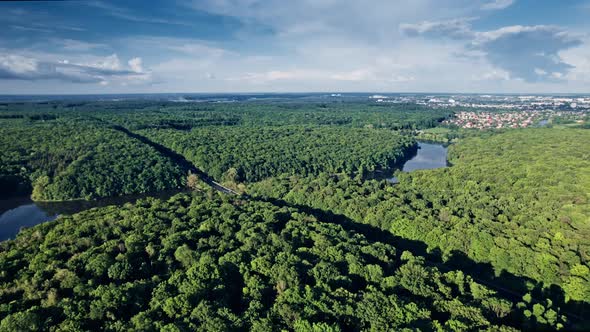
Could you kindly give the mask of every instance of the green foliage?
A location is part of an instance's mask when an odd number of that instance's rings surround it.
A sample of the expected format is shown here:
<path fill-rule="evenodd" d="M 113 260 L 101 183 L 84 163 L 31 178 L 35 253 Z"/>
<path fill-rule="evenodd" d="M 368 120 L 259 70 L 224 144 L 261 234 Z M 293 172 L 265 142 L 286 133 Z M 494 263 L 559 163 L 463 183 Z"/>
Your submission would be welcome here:
<path fill-rule="evenodd" d="M 285 173 L 305 175 L 317 174 L 321 172 L 350 174 L 391 167 L 402 159 L 406 151 L 416 143 L 411 137 L 403 136 L 389 130 L 364 129 L 329 127 L 296 127 L 292 126 L 272 127 L 235 127 L 213 127 L 193 129 L 192 131 L 164 130 L 155 130 L 141 131 L 142 134 L 159 143 L 172 148 L 214 178 L 230 182 L 250 182 Z"/>
<path fill-rule="evenodd" d="M 536 129 L 481 132 L 431 128 L 450 113 L 414 105 L 377 105 L 360 102 L 332 103 L 309 102 L 179 103 L 141 102 L 60 102 L 7 104 L 0 113 L 0 196 L 29 193 L 37 200 L 61 200 L 153 192 L 182 186 L 185 182 L 198 192 L 174 196 L 170 200 L 146 199 L 132 205 L 94 209 L 22 231 L 15 240 L 0 243 L 0 330 L 229 331 L 453 330 L 574 329 L 567 309 L 576 308 L 582 314 L 590 296 L 589 236 L 590 132 L 580 129 Z M 451 168 L 398 174 L 399 185 L 365 178 L 368 172 L 393 166 L 413 148 L 416 138 L 457 142 L 450 149 Z M 206 174 L 188 174 L 185 158 L 213 177 L 242 192 L 247 181 L 249 197 L 221 196 L 212 191 L 203 192 Z M 484 281 L 505 277 L 501 284 Z"/>
<path fill-rule="evenodd" d="M 10 126 L 5 123 L 0 125 L 0 144 L 4 147 L 0 151 L 0 182 L 5 184 L 0 191 L 3 196 L 26 192 L 29 182 L 32 187 L 32 199 L 44 201 L 84 199 L 153 192 L 180 187 L 183 181 L 183 171 L 167 158 L 157 153 L 154 149 L 115 130 L 72 119 L 47 123 L 13 122 Z"/>
<path fill-rule="evenodd" d="M 399 261 L 392 243 L 371 240 L 344 225 L 324 221 L 293 207 L 282 207 L 254 200 L 229 199 L 215 195 L 209 200 L 206 193 L 178 194 L 167 201 L 152 199 L 139 200 L 137 204 L 95 209 L 58 219 L 21 232 L 16 239 L 0 243 L 0 270 L 8 272 L 1 275 L 0 317 L 2 330 L 51 330 L 55 329 L 108 330 L 191 330 L 210 331 L 255 330 L 259 331 L 292 330 L 296 331 L 395 330 L 410 328 L 433 329 L 437 326 L 453 326 L 458 329 L 476 329 L 494 326 L 505 318 L 506 310 L 510 311 L 510 302 L 486 290 L 476 297 L 465 288 L 461 293 L 455 279 L 447 277 L 434 267 L 424 265 L 422 258 L 413 256 L 407 261 Z"/>
<path fill-rule="evenodd" d="M 207 104 L 142 101 L 110 102 L 57 102 L 4 104 L 0 112 L 0 143 L 4 147 L 0 153 L 0 197 L 30 194 L 37 200 L 58 200 L 85 199 L 151 192 L 180 187 L 186 180 L 184 176 L 187 170 L 174 164 L 174 160 L 148 144 L 122 131 L 115 130 L 117 124 L 131 131 L 144 131 L 164 143 L 167 148 L 183 152 L 187 158 L 211 173 L 218 180 L 234 184 L 284 173 L 295 174 L 316 174 L 320 171 L 358 173 L 390 165 L 399 159 L 404 149 L 413 144 L 413 140 L 388 131 L 358 130 L 362 127 L 402 130 L 431 127 L 448 116 L 451 112 L 426 109 L 416 105 L 376 105 L 358 102 L 318 104 L 314 102 Z M 185 142 L 193 136 L 201 142 Z M 341 128 L 355 128 L 349 132 Z"/>
<path fill-rule="evenodd" d="M 312 101 L 298 101 L 292 102 L 272 101 L 270 102 L 208 103 L 173 103 L 167 102 L 157 103 L 153 102 L 105 103 L 86 103 L 78 108 L 95 112 L 99 110 L 100 117 L 120 124 L 132 130 L 149 129 L 164 129 L 187 130 L 211 126 L 232 126 L 257 127 L 302 125 L 309 126 L 328 126 L 380 128 L 398 130 L 409 130 L 433 127 L 453 113 L 448 110 L 436 110 L 414 104 L 389 104 L 377 105 L 371 102 L 361 101 L 319 103 Z"/>
<path fill-rule="evenodd" d="M 590 186 L 590 154 L 588 147 L 590 132 L 585 130 L 527 129 L 464 139 L 450 148 L 450 158 L 453 166 L 449 168 L 398 174 L 401 183 L 391 186 L 375 181 L 360 181 L 348 178 L 323 175 L 314 178 L 284 177 L 269 179 L 249 186 L 249 192 L 255 196 L 279 198 L 295 204 L 308 206 L 345 215 L 357 221 L 373 225 L 403 238 L 422 241 L 432 249 L 438 248 L 444 257 L 450 257 L 453 251 L 463 252 L 475 261 L 491 263 L 498 275 L 504 270 L 519 276 L 531 278 L 546 285 L 557 284 L 562 286 L 568 299 L 585 302 L 590 296 L 590 276 L 588 272 L 590 198 L 587 190 Z"/>

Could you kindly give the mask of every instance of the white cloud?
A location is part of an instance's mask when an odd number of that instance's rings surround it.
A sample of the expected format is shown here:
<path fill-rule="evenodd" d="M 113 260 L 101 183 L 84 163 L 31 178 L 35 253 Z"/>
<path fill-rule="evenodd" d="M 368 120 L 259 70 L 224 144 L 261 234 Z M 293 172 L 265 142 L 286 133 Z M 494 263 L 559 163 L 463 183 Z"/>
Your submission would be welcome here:
<path fill-rule="evenodd" d="M 456 57 L 457 52 L 463 49 L 465 41 L 436 41 L 413 39 L 403 39 L 390 46 L 373 45 L 358 41 L 358 45 L 351 45 L 348 41 L 311 39 L 299 43 L 286 54 L 263 55 L 259 53 L 254 55 L 240 54 L 211 45 L 204 49 L 215 49 L 211 52 L 184 53 L 176 52 L 173 58 L 151 65 L 151 69 L 164 84 L 159 86 L 174 91 L 251 91 L 354 91 L 369 90 L 385 92 L 390 91 L 412 91 L 460 89 L 464 90 L 471 87 L 472 75 L 478 77 L 494 69 L 478 57 Z M 178 40 L 168 40 L 169 44 L 161 43 L 161 49 L 171 49 L 179 45 Z M 183 40 L 182 43 L 200 43 L 197 41 Z"/>
<path fill-rule="evenodd" d="M 394 75 L 387 81 L 396 83 L 405 82 L 409 82 L 414 81 L 417 79 L 413 76 L 408 76 L 398 75 Z"/>
<path fill-rule="evenodd" d="M 399 24 L 406 20 L 434 20 L 452 16 L 462 16 L 471 10 L 478 9 L 479 5 L 474 5 L 472 0 L 416 0 L 412 1 L 396 0 L 376 0 L 369 2 L 354 0 L 308 0 L 294 1 L 272 0 L 195 0 L 191 2 L 193 8 L 215 14 L 228 16 L 240 19 L 246 25 L 258 24 L 272 28 L 280 38 L 289 38 L 291 42 L 299 42 L 301 38 L 353 40 L 363 40 L 375 43 L 388 43 L 400 37 L 395 35 Z"/>
<path fill-rule="evenodd" d="M 562 79 L 565 75 L 563 73 L 559 72 L 553 72 L 552 74 L 551 72 L 551 77 L 555 78 L 556 79 Z"/>
<path fill-rule="evenodd" d="M 471 29 L 471 22 L 479 15 L 482 5 L 489 4 L 489 1 L 418 0 L 411 3 L 393 0 L 378 0 L 370 4 L 361 1 L 200 0 L 191 2 L 195 8 L 220 15 L 238 18 L 247 25 L 259 23 L 270 27 L 275 31 L 275 39 L 270 39 L 271 47 L 277 49 L 277 54 L 273 56 L 256 55 L 251 57 L 242 54 L 234 58 L 226 56 L 206 58 L 211 68 L 215 68 L 215 76 L 227 82 L 244 82 L 240 89 L 262 90 L 251 85 L 267 85 L 273 90 L 286 91 L 296 83 L 310 89 L 316 84 L 323 87 L 322 90 L 437 91 L 450 89 L 463 90 L 473 88 L 472 81 L 493 86 L 494 82 L 515 79 L 505 70 L 491 65 L 486 59 L 487 52 L 468 46 L 470 40 L 474 40 L 478 34 Z M 201 66 L 205 59 L 196 60 L 196 66 Z M 430 37 L 424 39 L 411 38 L 420 35 Z M 259 41 L 255 37 L 248 41 L 253 44 Z M 257 56 L 260 56 L 260 61 L 251 60 Z M 198 70 L 204 72 L 211 69 L 202 68 Z M 204 86 L 195 80 L 195 86 Z"/>
<path fill-rule="evenodd" d="M 113 4 L 109 2 L 95 0 L 93 1 L 84 1 L 80 3 L 84 5 L 96 9 L 101 10 L 108 15 L 113 17 L 132 22 L 155 24 L 180 25 L 183 26 L 192 26 L 192 24 L 188 22 L 172 19 L 163 19 L 159 17 L 151 16 L 140 15 L 136 14 L 136 11 L 119 6 Z"/>
<path fill-rule="evenodd" d="M 560 52 L 559 55 L 564 61 L 572 65 L 573 67 L 567 74 L 566 79 L 572 82 L 579 82 L 582 87 L 584 83 L 586 84 L 590 84 L 590 40 L 586 40 L 582 45 L 566 50 Z"/>
<path fill-rule="evenodd" d="M 220 28 L 219 34 L 195 33 L 205 39 L 165 36 L 165 28 L 158 32 L 158 36 L 132 35 L 107 41 L 79 40 L 54 41 L 61 49 L 58 54 L 30 53 L 46 48 L 45 39 L 33 47 L 27 45 L 29 52 L 6 50 L 5 55 L 19 55 L 29 60 L 3 58 L 7 64 L 0 66 L 0 76 L 13 76 L 9 84 L 0 85 L 0 89 L 18 84 L 24 87 L 27 75 L 33 80 L 52 78 L 65 82 L 84 79 L 99 82 L 116 93 L 122 84 L 130 84 L 124 91 L 141 91 L 158 81 L 157 91 L 217 92 L 274 91 L 458 91 L 521 91 L 569 86 L 579 90 L 590 89 L 588 41 L 581 45 L 578 37 L 561 28 L 548 26 L 517 26 L 490 28 L 482 32 L 471 27 L 479 17 L 490 17 L 490 11 L 506 8 L 515 2 L 504 0 L 377 0 L 369 2 L 357 0 L 180 0 L 191 4 L 182 10 L 199 9 L 198 16 L 215 14 L 215 21 L 231 22 Z M 108 15 L 135 22 L 162 24 L 172 23 L 165 17 L 140 17 L 124 7 L 90 1 L 84 4 L 106 12 L 113 9 Z M 46 28 L 16 21 L 11 24 L 35 28 Z M 185 30 L 180 36 L 191 36 Z"/>
<path fill-rule="evenodd" d="M 115 54 L 111 54 L 113 55 L 107 56 L 93 63 L 84 64 L 84 66 L 90 67 L 93 68 L 98 68 L 106 70 L 117 71 L 121 69 L 121 64 L 119 59 L 117 55 Z"/>
<path fill-rule="evenodd" d="M 534 70 L 535 74 L 539 75 L 540 76 L 544 76 L 548 74 L 545 70 L 539 68 L 535 68 Z"/>
<path fill-rule="evenodd" d="M 0 70 L 10 70 L 15 75 L 19 75 L 24 74 L 35 71 L 37 68 L 37 62 L 36 60 L 17 55 L 0 55 Z"/>
<path fill-rule="evenodd" d="M 482 9 L 487 10 L 497 10 L 504 9 L 512 5 L 515 1 L 516 0 L 492 0 L 488 2 L 487 2 L 482 5 Z"/>
<path fill-rule="evenodd" d="M 99 83 L 111 81 L 131 82 L 140 81 L 145 81 L 149 79 L 150 73 L 143 70 L 140 57 L 129 60 L 129 68 L 122 67 L 120 60 L 116 54 L 104 57 L 93 57 L 93 60 L 87 61 L 53 60 L 55 56 L 27 55 L 0 53 L 0 79 L 11 80 L 37 81 L 42 80 L 56 80 L 65 82 L 84 83 Z"/>
<path fill-rule="evenodd" d="M 490 80 L 494 81 L 499 80 L 510 80 L 510 75 L 508 72 L 501 70 L 497 70 L 495 69 L 490 71 L 483 73 L 483 75 L 474 77 L 474 80 Z"/>
<path fill-rule="evenodd" d="M 133 72 L 140 73 L 144 72 L 142 65 L 142 59 L 138 57 L 136 57 L 129 60 L 128 63 L 129 66 Z"/>
<path fill-rule="evenodd" d="M 321 71 L 307 70 L 272 70 L 264 72 L 251 72 L 238 76 L 224 78 L 228 81 L 245 81 L 257 84 L 264 84 L 275 81 L 288 80 L 290 81 L 295 80 L 299 81 L 316 80 L 326 76 L 326 73 Z"/>
<path fill-rule="evenodd" d="M 53 30 L 45 28 L 28 26 L 18 25 L 11 25 L 10 28 L 14 30 L 21 31 L 41 32 L 42 33 L 49 33 L 53 32 Z"/>
<path fill-rule="evenodd" d="M 136 36 L 136 37 L 124 39 L 123 42 L 128 45 L 133 45 L 133 48 L 138 49 L 152 49 L 167 52 L 177 53 L 176 56 L 179 55 L 195 57 L 220 57 L 233 55 L 237 55 L 236 53 L 215 45 L 214 43 L 198 39 L 169 37 L 153 36 Z"/>
<path fill-rule="evenodd" d="M 330 79 L 345 81 L 369 81 L 377 79 L 374 71 L 369 68 L 361 68 L 363 69 L 358 69 L 346 72 L 330 74 Z"/>
<path fill-rule="evenodd" d="M 582 44 L 582 39 L 558 27 L 552 26 L 510 26 L 495 30 L 477 33 L 472 46 L 486 53 L 486 58 L 490 63 L 511 73 L 512 76 L 522 78 L 528 81 L 535 81 L 546 78 L 546 75 L 538 75 L 539 70 L 565 75 L 573 66 L 560 58 L 559 52 Z M 553 74 L 553 78 L 558 77 Z"/>
<path fill-rule="evenodd" d="M 456 19 L 444 21 L 439 21 L 435 22 L 431 21 L 425 21 L 414 24 L 402 23 L 399 28 L 401 32 L 411 37 L 419 36 L 438 37 L 443 37 L 458 38 L 460 39 L 473 37 L 474 33 L 471 29 L 470 21 L 475 20 L 472 18 L 463 18 L 461 19 Z"/>
<path fill-rule="evenodd" d="M 424 22 L 416 24 L 403 24 L 399 28 L 410 37 L 423 36 L 431 40 L 435 38 L 444 38 L 460 40 L 464 40 L 466 49 L 472 58 L 477 51 L 491 64 L 509 73 L 512 78 L 520 78 L 532 82 L 540 80 L 561 77 L 556 75 L 540 75 L 539 71 L 564 74 L 573 67 L 560 58 L 559 52 L 580 45 L 582 42 L 580 38 L 558 27 L 542 25 L 534 26 L 510 26 L 488 31 L 474 31 L 471 27 L 469 19 L 436 22 Z"/>
<path fill-rule="evenodd" d="M 264 84 L 277 81 L 299 81 L 303 82 L 310 81 L 320 81 L 327 82 L 331 81 L 335 83 L 340 82 L 364 82 L 371 81 L 375 82 L 379 81 L 383 83 L 390 82 L 406 82 L 415 80 L 415 77 L 384 73 L 379 73 L 371 68 L 362 68 L 360 69 L 345 71 L 327 71 L 318 69 L 316 70 L 274 70 L 263 72 L 251 72 L 241 76 L 225 78 L 229 81 L 246 81 L 259 84 Z"/>
<path fill-rule="evenodd" d="M 108 48 L 107 44 L 99 43 L 94 43 L 77 40 L 69 39 L 52 39 L 51 41 L 59 47 L 65 50 L 70 51 L 83 52 L 87 52 L 92 50 L 99 49 Z"/>

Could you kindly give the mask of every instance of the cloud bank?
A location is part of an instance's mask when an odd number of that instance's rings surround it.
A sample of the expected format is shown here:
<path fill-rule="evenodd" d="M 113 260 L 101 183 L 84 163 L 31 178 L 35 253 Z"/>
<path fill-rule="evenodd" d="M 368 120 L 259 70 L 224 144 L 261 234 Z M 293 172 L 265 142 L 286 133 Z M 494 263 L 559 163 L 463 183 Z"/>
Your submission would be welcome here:
<path fill-rule="evenodd" d="M 0 39 L 0 88 L 4 91 L 34 91 L 119 92 L 234 92 L 345 91 L 406 92 L 427 91 L 490 92 L 579 91 L 590 90 L 588 27 L 577 27 L 554 16 L 537 15 L 548 11 L 535 10 L 543 3 L 523 14 L 518 0 L 376 0 L 369 3 L 358 0 L 305 0 L 288 2 L 279 0 L 180 0 L 135 8 L 135 4 L 116 4 L 105 1 L 92 1 L 79 4 L 93 19 L 94 26 L 76 20 L 58 19 L 59 13 L 48 11 L 43 15 L 29 11 L 16 11 L 13 16 L 0 17 L 0 21 L 14 37 Z M 50 21 L 82 29 L 47 29 Z M 547 22 L 535 25 L 518 24 L 520 18 L 527 22 Z M 122 27 L 124 22 L 132 24 L 129 29 L 104 27 Z M 579 6 L 569 11 L 573 18 L 579 10 Z M 14 24 L 32 29 L 14 29 Z M 25 23 L 28 16 L 37 24 Z"/>
<path fill-rule="evenodd" d="M 129 61 L 127 66 L 122 65 L 117 55 L 115 54 L 90 62 L 71 62 L 67 60 L 55 61 L 26 56 L 15 54 L 0 54 L 0 79 L 15 80 L 28 80 L 32 81 L 45 80 L 54 80 L 72 83 L 96 83 L 107 84 L 112 80 L 122 80 L 129 81 L 149 79 L 150 73 L 143 69 L 141 58 L 134 58 Z"/>
<path fill-rule="evenodd" d="M 509 73 L 511 77 L 531 82 L 548 79 L 558 79 L 564 77 L 573 66 L 563 61 L 560 56 L 560 52 L 582 45 L 583 41 L 580 37 L 574 35 L 559 27 L 546 25 L 528 26 L 515 25 L 488 31 L 475 31 L 471 28 L 470 19 L 460 19 L 447 21 L 431 22 L 426 21 L 421 23 L 400 25 L 400 31 L 410 37 L 439 38 L 445 38 L 465 41 L 465 53 L 476 51 L 492 65 Z"/>

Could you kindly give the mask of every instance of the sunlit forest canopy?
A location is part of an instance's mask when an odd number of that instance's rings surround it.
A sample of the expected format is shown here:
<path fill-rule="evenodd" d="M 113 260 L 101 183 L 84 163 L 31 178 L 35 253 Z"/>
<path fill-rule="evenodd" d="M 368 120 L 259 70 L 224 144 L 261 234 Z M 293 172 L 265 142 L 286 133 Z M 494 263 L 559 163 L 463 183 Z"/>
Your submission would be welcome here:
<path fill-rule="evenodd" d="M 134 194 L 155 195 L 169 190 L 184 191 L 169 198 L 152 198 L 74 213 L 57 211 L 58 219 L 22 230 L 15 239 L 0 243 L 0 330 L 258 330 L 330 331 L 419 329 L 426 330 L 585 330 L 590 290 L 590 270 L 588 261 L 590 164 L 587 146 L 590 133 L 577 118 L 554 118 L 548 128 L 472 130 L 445 125 L 445 120 L 454 118 L 455 109 L 400 104 L 380 105 L 370 102 L 300 102 L 182 103 L 148 101 L 95 102 L 54 102 L 38 103 L 5 103 L 0 111 L 0 179 L 3 197 L 29 196 L 35 201 L 90 200 Z M 419 147 L 425 140 L 438 141 L 449 163 L 443 168 L 401 172 L 401 164 L 421 156 Z M 385 180 L 395 175 L 396 183 Z"/>

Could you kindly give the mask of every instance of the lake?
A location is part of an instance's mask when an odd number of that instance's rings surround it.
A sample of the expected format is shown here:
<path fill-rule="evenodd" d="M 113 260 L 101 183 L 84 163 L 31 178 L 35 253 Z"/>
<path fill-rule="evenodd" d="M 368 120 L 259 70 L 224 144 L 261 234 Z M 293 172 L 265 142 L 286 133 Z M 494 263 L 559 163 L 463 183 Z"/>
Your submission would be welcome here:
<path fill-rule="evenodd" d="M 179 190 L 171 190 L 153 194 L 133 195 L 101 199 L 92 201 L 78 200 L 80 201 L 52 202 L 34 202 L 28 198 L 24 197 L 15 198 L 4 200 L 0 200 L 0 241 L 13 239 L 23 227 L 31 227 L 41 223 L 56 219 L 60 215 L 64 215 L 72 214 L 93 208 L 114 205 L 122 205 L 129 202 L 134 202 L 142 198 L 153 197 L 166 199 L 181 191 Z"/>
<path fill-rule="evenodd" d="M 449 166 L 447 159 L 448 148 L 447 145 L 440 143 L 435 143 L 419 142 L 416 154 L 406 161 L 403 165 L 401 169 L 404 172 L 409 172 L 417 170 L 432 169 L 443 168 Z M 392 183 L 397 183 L 399 180 L 395 177 L 391 177 L 386 179 Z"/>
<path fill-rule="evenodd" d="M 22 227 L 30 227 L 43 222 L 50 221 L 56 218 L 57 216 L 45 211 L 29 199 L 25 198 L 14 198 L 16 199 L 0 200 L 0 241 L 6 240 L 14 237 Z"/>
<path fill-rule="evenodd" d="M 38 224 L 56 219 L 59 215 L 66 214 L 72 214 L 92 208 L 113 205 L 122 205 L 128 202 L 134 202 L 139 199 L 147 197 L 168 198 L 179 192 L 179 190 L 172 190 L 154 194 L 133 195 L 103 199 L 92 201 L 44 202 L 34 202 L 27 198 L 15 198 L 7 200 L 0 200 L 0 241 L 14 238 L 23 227 L 31 227 Z M 402 164 L 401 169 L 404 172 L 410 172 L 415 170 L 443 168 L 448 166 L 447 157 L 447 145 L 438 143 L 419 142 L 416 154 L 412 156 Z M 392 183 L 398 183 L 397 177 L 391 177 L 394 169 L 375 177 L 385 178 Z"/>

